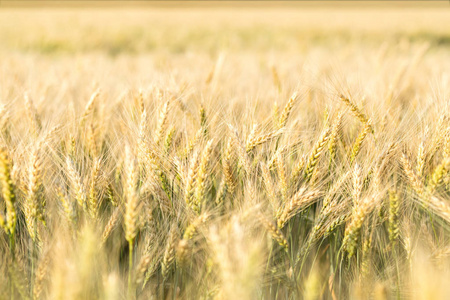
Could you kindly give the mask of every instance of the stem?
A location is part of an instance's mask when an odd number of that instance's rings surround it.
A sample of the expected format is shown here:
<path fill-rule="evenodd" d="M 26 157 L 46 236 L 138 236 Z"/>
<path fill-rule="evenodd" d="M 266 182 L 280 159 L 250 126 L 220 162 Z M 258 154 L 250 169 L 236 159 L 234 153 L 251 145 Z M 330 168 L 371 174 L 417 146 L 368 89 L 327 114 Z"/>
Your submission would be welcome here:
<path fill-rule="evenodd" d="M 129 243 L 129 261 L 128 280 L 128 299 L 133 299 L 132 294 L 132 276 L 133 258 L 133 240 L 130 240 Z"/>
<path fill-rule="evenodd" d="M 14 235 L 10 234 L 9 237 L 9 241 L 10 251 L 12 258 L 13 263 L 15 260 L 15 244 Z"/>
<path fill-rule="evenodd" d="M 29 252 L 30 252 L 31 266 L 30 283 L 30 296 L 32 299 L 33 295 L 34 277 L 34 260 L 35 244 L 31 237 L 30 236 L 30 240 L 31 246 Z"/>
<path fill-rule="evenodd" d="M 178 270 L 175 270 L 175 278 L 173 291 L 172 296 L 172 300 L 175 300 L 177 295 L 176 295 L 177 290 L 178 278 L 179 274 Z"/>
<path fill-rule="evenodd" d="M 15 244 L 14 235 L 10 233 L 9 236 L 9 242 L 10 250 L 12 261 L 11 265 L 13 265 L 15 262 Z M 10 299 L 13 300 L 14 300 L 14 288 L 12 275 L 12 271 L 11 268 L 9 273 L 10 281 Z"/>

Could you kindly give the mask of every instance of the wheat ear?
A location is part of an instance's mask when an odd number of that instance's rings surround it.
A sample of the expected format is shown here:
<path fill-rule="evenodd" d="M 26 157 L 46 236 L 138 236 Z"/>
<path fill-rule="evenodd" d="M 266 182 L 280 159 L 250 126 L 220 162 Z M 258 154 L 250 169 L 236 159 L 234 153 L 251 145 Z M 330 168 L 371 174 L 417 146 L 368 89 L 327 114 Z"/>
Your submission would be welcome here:
<path fill-rule="evenodd" d="M 193 210 L 195 205 L 194 200 L 195 202 L 194 196 L 195 190 L 196 176 L 198 172 L 199 162 L 199 152 L 198 150 L 194 152 L 193 156 L 190 161 L 190 164 L 188 174 L 186 178 L 185 189 L 185 200 L 186 204 L 190 206 Z"/>
<path fill-rule="evenodd" d="M 279 130 L 280 129 L 285 127 L 290 114 L 294 105 L 296 101 L 298 96 L 297 92 L 295 92 L 290 98 L 283 110 L 283 111 L 279 119 L 278 126 Z"/>
<path fill-rule="evenodd" d="M 350 162 L 353 163 L 353 162 L 358 154 L 359 154 L 361 147 L 362 144 L 367 135 L 371 129 L 371 122 L 369 119 L 365 124 L 364 128 L 362 130 L 355 141 L 353 145 L 350 157 Z"/>
<path fill-rule="evenodd" d="M 282 153 L 281 151 L 277 154 L 276 158 L 277 174 L 278 172 L 279 186 L 281 191 L 282 201 L 286 201 L 286 200 L 288 196 L 288 181 L 286 173 L 286 167 L 284 162 L 283 160 Z"/>
<path fill-rule="evenodd" d="M 195 202 L 194 209 L 198 214 L 204 201 L 207 188 L 208 178 L 209 173 L 208 168 L 212 153 L 213 149 L 213 138 L 206 145 L 203 151 L 200 165 L 197 174 L 196 179 Z"/>
<path fill-rule="evenodd" d="M 87 104 L 85 108 L 84 112 L 80 120 L 80 126 L 83 127 L 88 116 L 93 112 L 95 103 L 98 98 L 100 94 L 100 91 L 98 90 L 91 95 L 90 99 Z"/>
<path fill-rule="evenodd" d="M 133 255 L 134 241 L 138 231 L 138 223 L 139 213 L 138 209 L 139 203 L 139 197 L 137 193 L 137 183 L 138 177 L 137 172 L 135 166 L 135 161 L 129 146 L 127 146 L 125 150 L 126 156 L 125 160 L 126 164 L 126 171 L 125 194 L 126 201 L 125 204 L 125 214 L 124 218 L 125 228 L 125 236 L 129 246 L 129 253 L 128 288 L 128 294 L 131 295 L 132 287 L 132 277 L 133 259 Z"/>
<path fill-rule="evenodd" d="M 305 192 L 305 189 L 302 189 L 296 193 L 290 200 L 284 208 L 279 218 L 278 219 L 277 224 L 279 228 L 283 228 L 287 221 L 289 221 L 293 217 L 299 212 L 303 210 L 314 202 L 321 194 L 320 192 L 316 191 Z"/>
<path fill-rule="evenodd" d="M 13 182 L 11 176 L 11 163 L 7 151 L 4 147 L 0 147 L 0 180 L 2 187 L 2 195 L 4 200 L 6 204 L 6 220 L 4 220 L 2 216 L 0 221 L 3 227 L 7 233 L 9 237 L 10 241 L 10 249 L 14 257 L 15 236 L 16 230 L 17 217 L 15 205 L 16 199 L 15 195 Z"/>
<path fill-rule="evenodd" d="M 397 242 L 399 234 L 399 198 L 397 193 L 395 190 L 391 190 L 390 192 L 389 190 L 389 225 L 388 229 L 390 242 L 393 244 Z"/>
<path fill-rule="evenodd" d="M 414 171 L 411 163 L 408 157 L 403 152 L 401 159 L 401 163 L 402 161 L 403 168 L 413 188 L 416 192 L 418 195 L 423 196 L 424 194 L 424 188 L 423 184 L 418 177 Z"/>
<path fill-rule="evenodd" d="M 32 100 L 26 92 L 24 96 L 25 100 L 25 105 L 28 119 L 30 120 L 31 126 L 33 129 L 33 133 L 37 136 L 39 132 L 41 129 L 41 122 L 35 106 Z"/>
<path fill-rule="evenodd" d="M 258 217 L 260 221 L 262 224 L 270 234 L 275 241 L 282 247 L 283 247 L 286 252 L 288 251 L 288 242 L 284 235 L 276 225 L 270 221 L 260 213 L 258 213 Z"/>
<path fill-rule="evenodd" d="M 100 177 L 100 171 L 101 161 L 98 157 L 94 162 L 92 170 L 91 178 L 89 188 L 89 211 L 91 215 L 92 218 L 95 219 L 98 217 L 98 211 L 100 203 L 99 202 L 99 196 L 97 193 L 98 184 Z"/>
<path fill-rule="evenodd" d="M 169 102 L 165 102 L 161 110 L 158 120 L 154 138 L 154 144 L 157 145 L 159 144 L 161 139 L 165 132 L 167 126 L 168 120 L 167 115 L 168 117 L 169 107 Z"/>
<path fill-rule="evenodd" d="M 347 98 L 342 95 L 340 96 L 340 100 L 350 108 L 350 110 L 354 116 L 360 120 L 360 122 L 364 124 L 365 126 L 368 122 L 368 119 L 366 115 L 363 113 L 361 111 L 356 105 Z M 372 127 L 369 123 L 369 130 L 373 132 Z"/>
<path fill-rule="evenodd" d="M 165 250 L 162 263 L 161 264 L 161 269 L 162 275 L 164 282 L 168 277 L 175 258 L 175 246 L 177 238 L 176 231 L 176 227 L 174 226 L 173 225 L 168 235 L 168 239 Z"/>
<path fill-rule="evenodd" d="M 263 135 L 253 136 L 254 137 L 249 137 L 246 144 L 246 150 L 247 152 L 251 152 L 255 147 L 273 139 L 279 136 L 283 131 L 282 129 L 278 129 L 280 130 L 273 131 Z"/>
<path fill-rule="evenodd" d="M 41 174 L 42 164 L 38 152 L 38 147 L 31 154 L 30 156 L 28 172 L 28 177 L 27 194 L 25 202 L 25 214 L 27 226 L 30 236 L 34 242 L 36 241 L 37 235 L 37 218 L 44 220 L 44 208 L 40 198 L 40 190 L 42 186 L 41 179 Z"/>
<path fill-rule="evenodd" d="M 359 205 L 355 206 L 353 210 L 352 215 L 350 222 L 346 228 L 344 238 L 342 244 L 344 248 L 348 253 L 349 260 L 355 253 L 358 244 L 359 236 L 361 228 L 366 217 L 373 203 L 373 199 L 370 200 L 366 199 L 359 203 Z"/>
<path fill-rule="evenodd" d="M 272 177 L 270 173 L 269 169 L 265 163 L 261 163 L 261 170 L 264 183 L 265 187 L 269 200 L 270 203 L 274 211 L 278 211 L 279 207 L 278 198 L 273 184 Z"/>
<path fill-rule="evenodd" d="M 329 140 L 328 147 L 330 154 L 330 161 L 334 160 L 336 156 L 337 143 L 341 129 L 343 116 L 343 112 L 341 110 L 338 115 L 331 128 L 331 131 Z"/>
<path fill-rule="evenodd" d="M 223 171 L 227 187 L 227 191 L 232 195 L 234 194 L 235 187 L 235 183 L 233 167 L 234 163 L 234 157 L 233 144 L 231 140 L 232 139 L 228 139 L 224 154 L 223 155 Z"/>
<path fill-rule="evenodd" d="M 70 179 L 71 185 L 73 189 L 75 194 L 75 198 L 79 206 L 83 208 L 85 210 L 87 209 L 86 198 L 83 185 L 82 182 L 81 177 L 75 168 L 75 166 L 73 161 L 68 155 L 66 158 L 66 162 L 68 173 Z"/>
<path fill-rule="evenodd" d="M 328 126 L 322 133 L 319 138 L 315 144 L 309 157 L 306 165 L 305 172 L 305 176 L 307 180 L 310 180 L 312 176 L 318 161 L 320 157 L 329 138 L 329 135 L 330 129 Z"/>
<path fill-rule="evenodd" d="M 362 190 L 363 186 L 362 170 L 360 166 L 356 163 L 353 172 L 353 189 L 352 198 L 354 206 L 357 206 L 359 203 Z"/>

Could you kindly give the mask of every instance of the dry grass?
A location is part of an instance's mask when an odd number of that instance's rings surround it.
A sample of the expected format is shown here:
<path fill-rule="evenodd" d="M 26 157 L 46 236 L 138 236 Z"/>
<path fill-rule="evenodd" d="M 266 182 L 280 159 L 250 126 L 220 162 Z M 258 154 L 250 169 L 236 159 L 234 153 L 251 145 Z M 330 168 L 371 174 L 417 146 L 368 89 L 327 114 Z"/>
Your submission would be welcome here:
<path fill-rule="evenodd" d="M 397 9 L 380 7 L 355 9 L 348 7 L 335 10 L 318 7 L 267 10 L 242 8 L 235 13 L 229 8 L 176 9 L 172 8 L 81 10 L 47 10 L 13 9 L 0 11 L 0 191 L 0 299 L 448 299 L 450 290 L 446 285 L 450 270 L 450 134 L 449 88 L 448 13 L 438 8 Z"/>

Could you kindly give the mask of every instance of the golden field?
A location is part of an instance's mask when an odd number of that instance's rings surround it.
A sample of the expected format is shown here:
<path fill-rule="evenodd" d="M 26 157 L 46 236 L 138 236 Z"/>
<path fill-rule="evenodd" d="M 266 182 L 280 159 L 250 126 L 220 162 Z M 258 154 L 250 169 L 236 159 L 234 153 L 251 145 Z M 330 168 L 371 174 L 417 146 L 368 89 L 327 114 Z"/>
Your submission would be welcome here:
<path fill-rule="evenodd" d="M 448 299 L 450 267 L 450 15 L 447 2 L 393 3 L 249 3 L 171 3 L 74 5 L 19 5 L 8 1 L 0 6 L 0 273 L 0 299 Z"/>

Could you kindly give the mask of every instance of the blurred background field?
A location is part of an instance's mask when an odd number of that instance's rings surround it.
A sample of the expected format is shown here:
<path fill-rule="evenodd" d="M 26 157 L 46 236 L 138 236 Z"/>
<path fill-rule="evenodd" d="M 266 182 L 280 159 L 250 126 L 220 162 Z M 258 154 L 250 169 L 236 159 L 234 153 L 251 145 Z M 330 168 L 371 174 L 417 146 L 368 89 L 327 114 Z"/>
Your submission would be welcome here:
<path fill-rule="evenodd" d="M 384 43 L 427 42 L 434 46 L 450 46 L 450 16 L 447 2 L 416 1 L 394 2 L 318 2 L 264 2 L 260 3 L 246 2 L 180 2 L 153 2 L 149 4 L 120 2 L 97 2 L 97 5 L 87 2 L 49 2 L 45 5 L 37 5 L 38 1 L 12 1 L 2 3 L 0 14 L 0 50 L 5 51 L 15 51 L 45 54 L 73 54 L 99 51 L 110 55 L 165 52 L 179 54 L 199 51 L 213 55 L 222 50 L 233 51 L 263 51 L 304 52 L 316 46 L 337 47 L 350 44 L 368 44 L 372 46 Z"/>
<path fill-rule="evenodd" d="M 0 62 L 3 69 L 2 76 L 21 79 L 21 84 L 11 84 L 11 89 L 0 91 L 2 98 L 16 98 L 23 90 L 12 91 L 18 87 L 33 90 L 38 94 L 60 97 L 65 93 L 48 94 L 53 81 L 62 78 L 79 77 L 81 81 L 88 78 L 94 83 L 108 87 L 108 91 L 118 96 L 124 88 L 135 88 L 171 78 L 177 84 L 193 81 L 204 82 L 218 61 L 224 69 L 216 74 L 222 90 L 235 95 L 255 97 L 258 88 L 272 86 L 272 67 L 276 67 L 285 87 L 285 98 L 301 80 L 304 87 L 313 88 L 318 78 L 325 74 L 326 80 L 342 85 L 346 81 L 355 91 L 362 90 L 362 84 L 377 75 L 383 83 L 398 79 L 413 58 L 428 53 L 423 59 L 431 60 L 423 66 L 422 75 L 433 72 L 426 80 L 437 81 L 448 67 L 450 39 L 450 15 L 447 2 L 405 2 L 301 2 L 148 2 L 6 1 L 2 1 L 0 12 Z M 260 97 L 279 97 L 275 87 L 272 92 L 262 91 Z M 377 87 L 377 93 L 388 94 L 389 86 Z M 76 86 L 80 81 L 66 80 L 64 84 Z M 249 85 L 249 78 L 260 82 Z M 352 77 L 356 86 L 351 85 Z"/>

